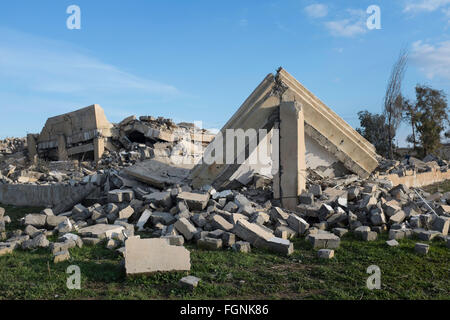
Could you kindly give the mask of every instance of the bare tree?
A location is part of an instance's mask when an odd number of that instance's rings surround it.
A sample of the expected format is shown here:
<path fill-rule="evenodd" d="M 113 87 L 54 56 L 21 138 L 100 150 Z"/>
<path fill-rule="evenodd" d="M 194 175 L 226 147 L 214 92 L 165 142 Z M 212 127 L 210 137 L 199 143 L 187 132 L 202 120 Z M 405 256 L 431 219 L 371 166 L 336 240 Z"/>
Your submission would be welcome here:
<path fill-rule="evenodd" d="M 402 49 L 398 58 L 392 69 L 388 83 L 384 99 L 384 112 L 389 130 L 388 131 L 388 139 L 389 157 L 393 159 L 393 141 L 399 125 L 402 120 L 403 110 L 403 97 L 401 91 L 402 83 L 406 69 L 408 57 L 408 53 L 406 49 Z"/>

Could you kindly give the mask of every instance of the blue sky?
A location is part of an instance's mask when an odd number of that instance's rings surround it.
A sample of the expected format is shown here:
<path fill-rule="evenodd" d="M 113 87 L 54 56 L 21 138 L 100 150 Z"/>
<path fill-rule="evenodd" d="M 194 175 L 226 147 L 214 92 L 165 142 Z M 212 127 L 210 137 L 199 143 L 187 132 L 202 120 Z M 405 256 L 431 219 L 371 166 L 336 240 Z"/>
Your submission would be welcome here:
<path fill-rule="evenodd" d="M 110 121 L 116 122 L 131 114 L 169 117 L 177 121 L 202 121 L 206 128 L 220 128 L 266 75 L 282 66 L 354 127 L 358 126 L 357 112 L 364 109 L 374 112 L 381 112 L 384 91 L 390 70 L 402 47 L 410 49 L 410 60 L 404 83 L 404 94 L 413 99 L 416 83 L 427 84 L 450 93 L 450 0 L 351 0 L 331 1 L 289 0 L 274 1 L 254 0 L 163 1 L 141 0 L 119 1 L 52 0 L 30 1 L 17 0 L 13 2 L 3 1 L 0 7 L 0 138 L 39 132 L 48 117 L 96 103 L 103 107 Z M 366 10 L 371 4 L 381 7 L 381 30 L 368 30 Z M 81 30 L 68 30 L 66 8 L 77 4 L 81 9 Z M 399 134 L 400 144 L 409 131 L 403 127 Z"/>

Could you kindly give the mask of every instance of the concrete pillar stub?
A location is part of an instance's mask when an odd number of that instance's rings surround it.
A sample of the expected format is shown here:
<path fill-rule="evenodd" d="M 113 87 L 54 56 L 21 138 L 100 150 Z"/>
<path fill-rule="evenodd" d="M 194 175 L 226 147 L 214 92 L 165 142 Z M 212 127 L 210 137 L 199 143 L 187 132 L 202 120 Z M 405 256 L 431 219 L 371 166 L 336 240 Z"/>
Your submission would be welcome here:
<path fill-rule="evenodd" d="M 37 139 L 35 134 L 27 134 L 27 142 L 28 156 L 30 161 L 34 164 L 38 163 L 37 162 Z"/>
<path fill-rule="evenodd" d="M 279 145 L 280 155 L 279 159 L 280 163 L 280 193 L 281 203 L 284 208 L 291 210 L 295 210 L 298 203 L 298 197 L 306 187 L 306 173 L 305 150 L 304 127 L 304 117 L 301 105 L 295 101 L 283 101 L 280 105 L 280 134 Z"/>
<path fill-rule="evenodd" d="M 68 155 L 66 147 L 66 140 L 65 135 L 61 134 L 59 135 L 58 136 L 58 157 L 59 161 L 64 161 L 68 160 Z"/>
<path fill-rule="evenodd" d="M 98 162 L 102 157 L 105 150 L 105 139 L 102 137 L 96 137 L 98 138 L 94 138 L 94 158 L 95 162 Z"/>

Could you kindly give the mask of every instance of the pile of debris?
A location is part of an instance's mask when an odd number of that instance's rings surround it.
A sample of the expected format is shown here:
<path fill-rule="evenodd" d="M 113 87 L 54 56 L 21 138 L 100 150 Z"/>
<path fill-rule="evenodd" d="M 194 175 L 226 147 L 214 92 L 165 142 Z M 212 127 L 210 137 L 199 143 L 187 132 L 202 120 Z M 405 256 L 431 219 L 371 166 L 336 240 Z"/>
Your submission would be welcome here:
<path fill-rule="evenodd" d="M 17 184 L 31 184 L 44 185 L 56 183 L 66 183 L 72 185 L 97 180 L 97 175 L 101 175 L 101 180 L 110 175 L 114 175 L 121 170 L 144 160 L 158 158 L 170 163 L 184 163 L 194 165 L 202 156 L 203 150 L 214 137 L 211 133 L 190 123 L 175 124 L 172 120 L 159 117 L 143 116 L 138 119 L 134 116 L 125 119 L 118 124 L 113 124 L 112 135 L 109 139 L 101 158 L 97 162 L 92 159 L 74 159 L 54 161 L 44 158 L 38 158 L 34 161 L 29 161 L 26 138 L 16 138 L 0 141 L 0 183 Z"/>
<path fill-rule="evenodd" d="M 182 246 L 187 242 L 194 242 L 200 249 L 219 250 L 226 248 L 248 253 L 252 247 L 261 248 L 289 256 L 294 250 L 291 240 L 297 237 L 306 237 L 314 248 L 330 250 L 320 251 L 320 256 L 333 257 L 332 249 L 339 248 L 341 237 L 350 231 L 363 241 L 375 241 L 380 233 L 388 232 L 389 238 L 388 245 L 398 245 L 397 240 L 413 237 L 426 241 L 438 238 L 450 245 L 450 240 L 447 236 L 450 222 L 450 192 L 431 194 L 401 185 L 393 187 L 391 181 L 373 178 L 364 180 L 355 175 L 323 179 L 311 173 L 308 178 L 307 192 L 300 194 L 297 210 L 290 211 L 279 208 L 279 201 L 272 199 L 271 181 L 261 176 L 255 176 L 250 184 L 234 190 L 215 191 L 210 185 L 193 191 L 188 182 L 177 183 L 161 190 L 144 184 L 105 191 L 106 201 L 88 206 L 78 204 L 70 211 L 55 215 L 51 209 L 46 209 L 38 214 L 28 214 L 23 220 L 24 229 L 6 233 L 4 225 L 11 221 L 0 208 L 0 245 L 0 254 L 8 253 L 18 247 L 29 249 L 49 247 L 56 263 L 70 258 L 69 249 L 76 246 L 102 244 L 125 255 L 131 252 L 126 264 L 128 274 L 155 271 L 155 258 L 146 265 L 135 266 L 136 261 L 130 257 L 145 257 L 145 252 L 134 253 L 133 248 L 141 248 L 135 230 L 147 237 L 165 239 L 167 250 L 174 246 Z M 164 270 L 190 269 L 189 254 L 183 254 L 183 262 L 178 261 L 174 265 L 182 267 L 160 267 Z M 46 237 L 59 235 L 58 242 L 50 243 Z M 146 244 L 151 248 L 163 246 L 160 241 Z M 166 256 L 168 266 L 173 266 L 171 258 Z M 111 187 L 110 182 L 105 182 L 104 191 Z M 129 249 L 125 249 L 132 238 L 134 244 Z"/>
<path fill-rule="evenodd" d="M 389 233 L 388 246 L 398 245 L 398 239 L 414 237 L 427 241 L 437 238 L 450 244 L 448 233 L 450 218 L 450 193 L 432 195 L 397 181 L 395 186 L 389 176 L 401 177 L 440 172 L 438 179 L 448 179 L 449 162 L 429 156 L 422 161 L 412 157 L 399 161 L 390 161 L 379 158 L 374 147 L 322 102 L 285 71 L 280 69 L 276 76 L 268 75 L 221 131 L 252 129 L 266 132 L 258 144 L 271 143 L 275 161 L 269 161 L 272 176 L 266 177 L 254 166 L 234 162 L 200 161 L 226 142 L 210 143 L 215 136 L 189 123 L 175 124 L 171 119 L 131 116 L 116 124 L 109 123 L 100 106 L 96 105 L 49 119 L 40 135 L 27 135 L 27 156 L 20 146 L 0 161 L 0 202 L 5 193 L 17 202 L 17 184 L 34 184 L 25 193 L 37 192 L 35 198 L 58 193 L 59 198 L 52 200 L 53 205 L 39 213 L 26 215 L 22 222 L 25 228 L 7 233 L 5 226 L 11 221 L 0 208 L 0 255 L 11 252 L 16 248 L 31 249 L 49 246 L 56 263 L 70 258 L 69 249 L 77 246 L 101 244 L 124 255 L 127 274 L 190 269 L 189 251 L 182 247 L 188 241 L 203 249 L 216 250 L 227 248 L 241 252 L 250 252 L 252 247 L 289 255 L 294 251 L 292 239 L 304 236 L 319 252 L 319 257 L 332 258 L 342 236 L 350 232 L 363 241 L 375 241 L 380 233 Z M 74 194 L 80 192 L 73 187 L 69 196 L 64 192 L 34 188 L 49 185 L 88 186 L 79 200 Z M 234 161 L 242 154 L 256 152 L 257 144 L 243 138 L 244 152 L 233 155 Z M 416 251 L 426 253 L 429 247 L 419 243 Z M 57 235 L 58 241 L 52 243 L 46 238 Z"/>
<path fill-rule="evenodd" d="M 447 172 L 450 168 L 450 162 L 436 157 L 432 155 L 428 155 L 422 160 L 421 160 L 411 156 L 406 158 L 401 161 L 396 160 L 392 160 L 380 158 L 380 164 L 376 171 L 377 175 L 396 174 L 401 177 L 404 176 L 411 175 L 414 173 L 420 173 L 429 172 L 434 169 L 443 172 Z"/>
<path fill-rule="evenodd" d="M 24 138 L 8 138 L 4 140 L 0 140 L 0 159 L 5 156 L 11 155 L 11 154 L 23 151 L 26 149 L 26 139 Z"/>

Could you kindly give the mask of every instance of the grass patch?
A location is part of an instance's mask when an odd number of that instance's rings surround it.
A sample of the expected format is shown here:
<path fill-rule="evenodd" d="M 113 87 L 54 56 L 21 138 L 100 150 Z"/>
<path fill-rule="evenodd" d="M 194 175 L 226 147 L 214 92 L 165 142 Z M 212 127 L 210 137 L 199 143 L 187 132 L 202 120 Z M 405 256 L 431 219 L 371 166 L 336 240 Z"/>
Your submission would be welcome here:
<path fill-rule="evenodd" d="M 0 299 L 187 299 L 450 299 L 450 251 L 443 242 L 433 241 L 428 256 L 419 256 L 414 251 L 415 240 L 400 240 L 400 247 L 390 248 L 385 245 L 386 235 L 374 242 L 362 242 L 349 235 L 342 237 L 341 246 L 332 260 L 319 260 L 310 244 L 301 238 L 294 241 L 295 253 L 288 258 L 261 250 L 254 250 L 249 254 L 241 254 L 228 250 L 214 252 L 200 250 L 191 244 L 186 247 L 191 251 L 192 268 L 190 274 L 202 279 L 198 288 L 192 293 L 178 287 L 177 282 L 188 272 L 160 273 L 130 278 L 125 277 L 121 256 L 101 246 L 77 248 L 71 250 L 71 261 L 53 265 L 51 253 L 43 249 L 25 252 L 19 249 L 12 254 L 0 257 Z M 81 268 L 82 279 L 81 290 L 69 290 L 66 286 L 67 277 L 66 268 L 70 265 L 77 265 Z M 367 290 L 366 281 L 369 276 L 366 271 L 370 265 L 378 265 L 381 270 L 381 290 Z M 7 214 L 14 220 L 10 230 L 18 228 L 15 220 L 30 212 L 40 212 L 34 208 L 18 208 L 6 207 Z"/>
<path fill-rule="evenodd" d="M 444 193 L 446 192 L 450 192 L 450 180 L 446 180 L 429 186 L 423 187 L 424 190 L 432 194 L 438 192 Z"/>

